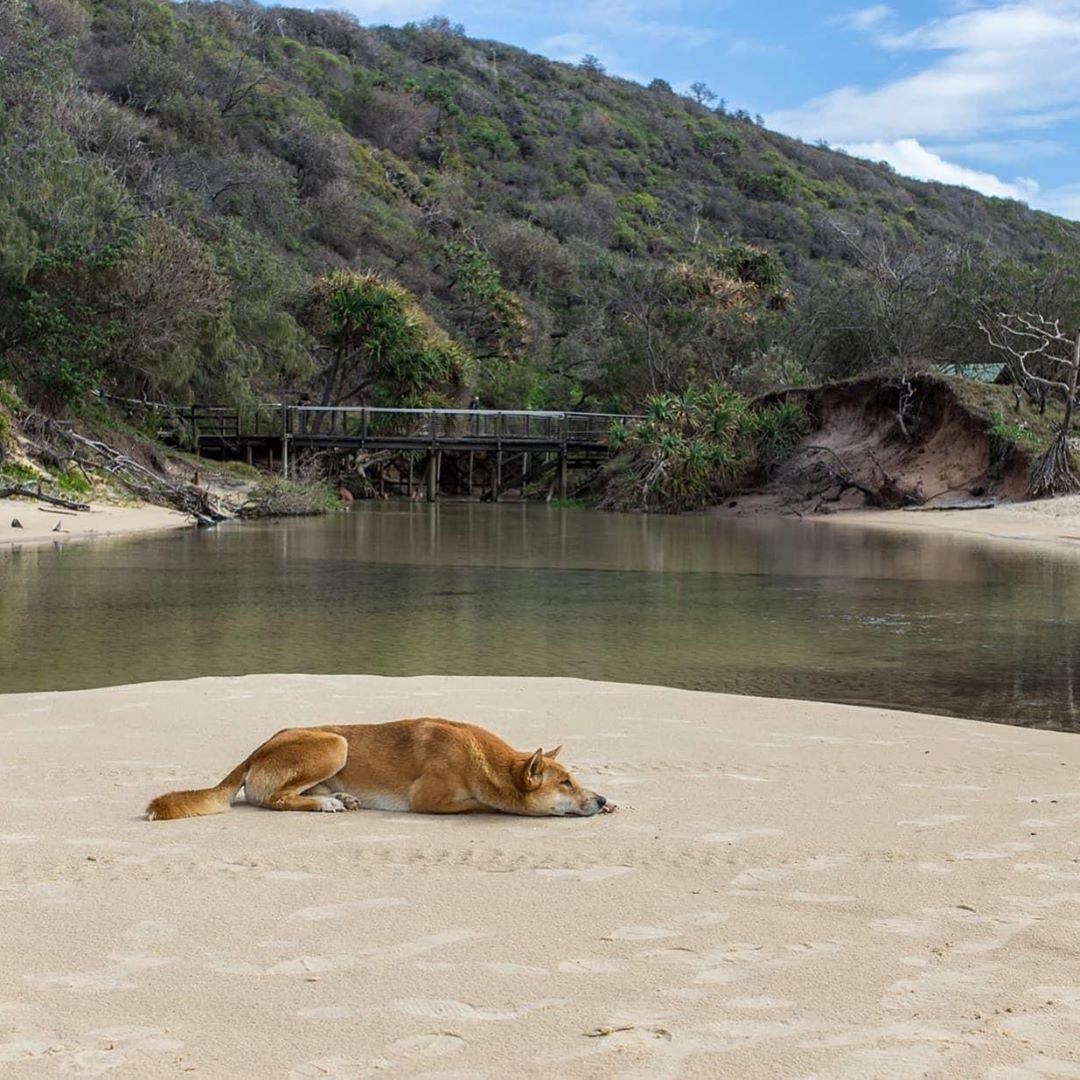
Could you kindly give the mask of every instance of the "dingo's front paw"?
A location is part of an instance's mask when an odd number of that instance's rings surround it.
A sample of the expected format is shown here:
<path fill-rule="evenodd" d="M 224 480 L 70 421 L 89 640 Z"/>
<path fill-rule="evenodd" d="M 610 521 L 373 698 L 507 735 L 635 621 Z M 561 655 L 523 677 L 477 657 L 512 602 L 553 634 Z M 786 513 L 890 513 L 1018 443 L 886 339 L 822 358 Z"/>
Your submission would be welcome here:
<path fill-rule="evenodd" d="M 345 804 L 337 797 L 325 797 L 320 800 L 319 811 L 334 813 L 344 811 L 346 808 Z"/>
<path fill-rule="evenodd" d="M 361 809 L 361 803 L 356 797 L 346 792 L 337 792 L 334 797 L 342 803 L 345 811 L 356 811 Z"/>

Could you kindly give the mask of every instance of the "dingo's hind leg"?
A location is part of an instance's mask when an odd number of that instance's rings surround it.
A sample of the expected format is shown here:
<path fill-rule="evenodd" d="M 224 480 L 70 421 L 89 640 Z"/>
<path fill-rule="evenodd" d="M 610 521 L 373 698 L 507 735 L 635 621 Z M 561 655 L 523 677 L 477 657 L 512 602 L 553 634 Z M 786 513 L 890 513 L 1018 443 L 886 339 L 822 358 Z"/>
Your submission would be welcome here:
<path fill-rule="evenodd" d="M 345 766 L 349 746 L 343 736 L 330 732 L 307 729 L 292 729 L 279 733 L 260 748 L 250 761 L 245 782 L 245 801 L 273 810 L 337 812 L 346 809 L 344 801 L 331 795 L 304 794 L 322 785 Z"/>

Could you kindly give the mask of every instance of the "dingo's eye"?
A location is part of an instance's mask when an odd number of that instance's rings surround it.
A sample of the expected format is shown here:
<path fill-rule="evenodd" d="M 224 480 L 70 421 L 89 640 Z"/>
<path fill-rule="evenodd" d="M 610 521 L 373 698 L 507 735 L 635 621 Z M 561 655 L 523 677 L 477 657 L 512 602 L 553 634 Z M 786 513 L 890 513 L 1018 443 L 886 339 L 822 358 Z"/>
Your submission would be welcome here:
<path fill-rule="evenodd" d="M 573 789 L 573 781 L 568 778 L 561 781 L 561 786 L 569 789 Z"/>

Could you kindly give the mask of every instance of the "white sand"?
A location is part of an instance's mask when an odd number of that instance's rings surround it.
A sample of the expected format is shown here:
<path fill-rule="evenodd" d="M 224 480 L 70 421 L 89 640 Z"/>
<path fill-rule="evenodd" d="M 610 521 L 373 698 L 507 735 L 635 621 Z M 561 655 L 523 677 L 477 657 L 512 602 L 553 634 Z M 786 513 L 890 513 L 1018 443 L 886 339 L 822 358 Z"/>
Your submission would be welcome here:
<path fill-rule="evenodd" d="M 190 526 L 194 523 L 189 516 L 167 508 L 145 504 L 125 506 L 97 503 L 90 504 L 90 510 L 71 513 L 63 512 L 32 499 L 0 499 L 0 549 L 12 546 L 83 540 L 157 531 Z M 12 519 L 19 519 L 23 528 L 12 528 Z M 59 522 L 60 532 L 52 531 Z"/>
<path fill-rule="evenodd" d="M 1080 1077 L 1080 741 L 1075 736 L 876 710 L 564 680 L 267 676 L 0 697 L 0 767 L 6 780 L 0 808 L 0 1070 L 5 1076 L 226 1077 L 508 1076 L 941 1077 Z M 582 778 L 621 804 L 620 813 L 588 819 L 437 818 L 395 813 L 277 814 L 240 805 L 224 816 L 149 824 L 138 816 L 148 797 L 170 788 L 214 783 L 266 736 L 287 723 L 370 721 L 427 713 L 480 721 L 526 749 L 561 741 Z"/>
<path fill-rule="evenodd" d="M 909 511 L 854 510 L 824 515 L 807 515 L 807 521 L 896 530 L 952 534 L 958 536 L 990 541 L 1071 548 L 1080 552 L 1080 496 L 1066 496 L 1051 499 L 1005 504 L 991 508 L 973 510 Z"/>

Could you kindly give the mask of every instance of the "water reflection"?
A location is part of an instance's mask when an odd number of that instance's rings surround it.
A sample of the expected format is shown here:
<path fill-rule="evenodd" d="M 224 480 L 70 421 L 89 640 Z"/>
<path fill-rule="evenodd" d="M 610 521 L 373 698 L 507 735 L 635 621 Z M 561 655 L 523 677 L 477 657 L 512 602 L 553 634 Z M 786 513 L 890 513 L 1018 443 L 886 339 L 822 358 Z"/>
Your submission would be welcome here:
<path fill-rule="evenodd" d="M 1080 561 L 1073 555 L 1019 550 L 958 538 L 888 534 L 805 522 L 629 517 L 537 506 L 383 504 L 323 519 L 241 526 L 155 538 L 19 551 L 0 556 L 0 691 L 66 689 L 145 680 L 266 671 L 568 675 L 745 693 L 875 704 L 1039 726 L 1077 727 L 1080 713 L 1073 689 L 1080 638 L 1072 617 L 1080 600 Z"/>

